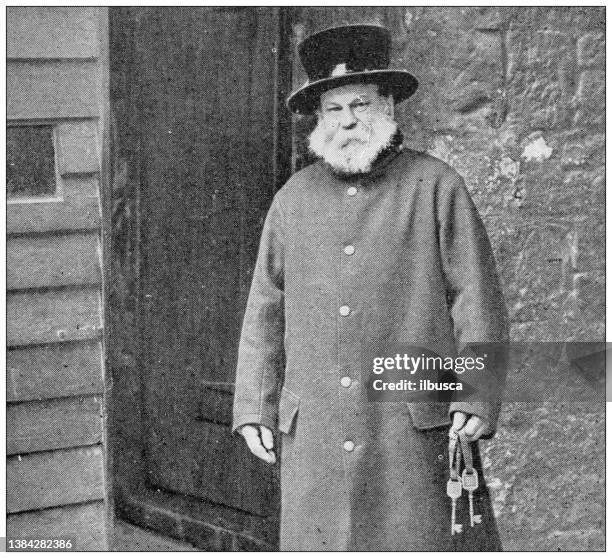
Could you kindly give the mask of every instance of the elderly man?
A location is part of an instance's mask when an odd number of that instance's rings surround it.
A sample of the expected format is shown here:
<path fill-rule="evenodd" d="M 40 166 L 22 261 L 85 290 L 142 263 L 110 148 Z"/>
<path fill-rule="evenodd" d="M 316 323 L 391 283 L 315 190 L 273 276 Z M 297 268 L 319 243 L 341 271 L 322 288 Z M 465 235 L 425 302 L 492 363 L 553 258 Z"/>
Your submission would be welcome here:
<path fill-rule="evenodd" d="M 405 70 L 389 70 L 390 35 L 384 27 L 363 25 L 329 29 L 308 37 L 298 49 L 310 81 L 288 98 L 288 105 L 295 113 L 319 115 L 308 145 L 319 161 L 295 174 L 274 198 L 265 223 L 242 330 L 237 371 L 233 429 L 241 433 L 253 454 L 272 464 L 278 455 L 273 430 L 281 432 L 281 550 L 501 550 L 501 546 L 484 480 L 476 440 L 494 435 L 500 405 L 486 402 L 371 402 L 366 393 L 368 377 L 360 362 L 365 345 L 407 343 L 416 346 L 435 346 L 440 353 L 455 354 L 471 341 L 499 342 L 507 339 L 506 312 L 487 235 L 461 177 L 447 165 L 431 156 L 403 148 L 403 137 L 394 118 L 394 104 L 407 99 L 417 88 L 417 80 Z M 450 502 L 446 492 L 448 427 L 470 439 L 480 482 L 473 501 L 483 521 L 470 528 L 465 503 L 458 503 L 458 517 L 464 524 L 463 532 L 451 534 Z"/>

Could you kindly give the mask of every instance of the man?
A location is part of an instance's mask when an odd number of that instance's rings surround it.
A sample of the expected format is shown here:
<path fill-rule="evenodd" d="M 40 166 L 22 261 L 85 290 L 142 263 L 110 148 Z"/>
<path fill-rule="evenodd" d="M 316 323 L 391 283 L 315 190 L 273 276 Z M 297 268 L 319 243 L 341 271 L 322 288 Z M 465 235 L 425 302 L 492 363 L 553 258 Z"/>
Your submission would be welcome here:
<path fill-rule="evenodd" d="M 507 340 L 506 312 L 486 232 L 460 176 L 439 159 L 402 148 L 402 134 L 393 118 L 394 104 L 407 99 L 417 88 L 417 80 L 405 70 L 389 70 L 390 35 L 379 26 L 347 26 L 323 31 L 306 39 L 298 49 L 310 81 L 287 99 L 289 108 L 299 114 L 318 113 L 318 123 L 310 138 L 310 149 L 320 160 L 295 174 L 275 196 L 265 223 L 242 331 L 236 383 L 233 429 L 241 433 L 254 455 L 271 464 L 277 459 L 273 430 L 282 433 L 281 476 L 281 550 L 501 550 L 476 444 L 472 444 L 481 482 L 474 499 L 483 523 L 469 528 L 465 503 L 458 505 L 464 533 L 450 535 L 450 500 L 446 494 L 448 429 L 464 431 L 472 442 L 494 434 L 500 405 L 485 403 L 370 402 L 366 393 L 367 375 L 360 362 L 364 345 L 406 343 L 416 346 L 435 346 L 440 353 L 455 354 L 469 342 Z"/>

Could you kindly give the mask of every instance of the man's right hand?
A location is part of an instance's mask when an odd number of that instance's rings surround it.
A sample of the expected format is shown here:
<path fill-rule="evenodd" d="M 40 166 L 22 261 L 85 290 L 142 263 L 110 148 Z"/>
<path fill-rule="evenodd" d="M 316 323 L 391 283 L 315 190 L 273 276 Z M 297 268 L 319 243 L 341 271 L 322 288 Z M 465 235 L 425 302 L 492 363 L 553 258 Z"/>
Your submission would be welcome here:
<path fill-rule="evenodd" d="M 273 449 L 274 444 L 272 431 L 268 427 L 257 424 L 246 424 L 239 429 L 239 433 L 243 436 L 250 450 L 254 455 L 268 463 L 273 464 L 277 461 Z"/>

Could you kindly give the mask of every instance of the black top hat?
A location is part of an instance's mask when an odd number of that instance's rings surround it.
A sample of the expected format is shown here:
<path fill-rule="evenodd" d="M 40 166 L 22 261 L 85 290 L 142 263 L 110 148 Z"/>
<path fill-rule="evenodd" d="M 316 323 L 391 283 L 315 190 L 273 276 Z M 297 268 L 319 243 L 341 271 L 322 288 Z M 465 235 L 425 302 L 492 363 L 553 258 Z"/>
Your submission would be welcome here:
<path fill-rule="evenodd" d="M 390 32 L 385 27 L 374 25 L 350 25 L 326 29 L 309 36 L 298 46 L 299 56 L 308 76 L 306 84 L 291 94 L 287 100 L 287 105 L 291 111 L 301 114 L 312 114 L 318 106 L 321 94 L 329 89 L 357 82 L 382 84 L 392 96 L 395 102 L 400 102 L 411 96 L 417 88 L 418 82 L 414 76 L 405 70 L 388 69 L 390 58 L 391 39 Z"/>

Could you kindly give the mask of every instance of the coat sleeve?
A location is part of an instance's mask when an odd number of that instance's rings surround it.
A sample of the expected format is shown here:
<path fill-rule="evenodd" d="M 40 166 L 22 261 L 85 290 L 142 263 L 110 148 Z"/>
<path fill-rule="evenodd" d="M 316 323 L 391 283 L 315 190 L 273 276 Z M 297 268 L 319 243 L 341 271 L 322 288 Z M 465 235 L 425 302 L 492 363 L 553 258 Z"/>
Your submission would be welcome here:
<path fill-rule="evenodd" d="M 491 247 L 484 225 L 461 177 L 454 170 L 450 170 L 442 179 L 439 194 L 439 234 L 441 255 L 444 274 L 447 282 L 447 291 L 457 350 L 460 354 L 468 343 L 501 343 L 503 348 L 498 349 L 497 368 L 503 368 L 494 372 L 500 380 L 505 376 L 505 358 L 498 355 L 505 352 L 505 345 L 508 340 L 508 317 Z M 449 411 L 450 417 L 456 411 L 462 411 L 469 415 L 477 415 L 488 421 L 489 427 L 482 437 L 489 438 L 495 434 L 501 405 L 501 397 L 493 397 L 489 394 L 486 401 L 457 401 L 450 404 Z"/>
<path fill-rule="evenodd" d="M 239 348 L 233 410 L 232 432 L 244 424 L 255 423 L 275 428 L 277 423 L 277 394 L 284 364 L 284 238 L 282 212 L 276 196 L 265 220 L 242 328 Z"/>

